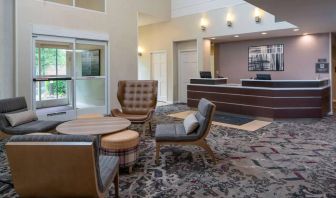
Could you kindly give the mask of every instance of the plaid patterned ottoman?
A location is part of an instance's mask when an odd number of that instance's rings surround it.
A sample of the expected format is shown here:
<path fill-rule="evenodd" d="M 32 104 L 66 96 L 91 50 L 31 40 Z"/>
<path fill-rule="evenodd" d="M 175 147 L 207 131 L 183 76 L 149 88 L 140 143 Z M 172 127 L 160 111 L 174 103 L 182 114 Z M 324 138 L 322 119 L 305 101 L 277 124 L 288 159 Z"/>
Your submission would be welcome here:
<path fill-rule="evenodd" d="M 136 163 L 138 156 L 138 148 L 140 139 L 139 137 L 139 133 L 135 131 L 130 130 L 126 130 L 117 133 L 105 135 L 101 137 L 101 154 L 105 155 L 114 156 L 118 156 L 119 158 L 119 163 L 120 167 L 124 168 L 127 167 L 129 168 L 129 174 L 130 172 L 131 174 L 133 165 Z"/>

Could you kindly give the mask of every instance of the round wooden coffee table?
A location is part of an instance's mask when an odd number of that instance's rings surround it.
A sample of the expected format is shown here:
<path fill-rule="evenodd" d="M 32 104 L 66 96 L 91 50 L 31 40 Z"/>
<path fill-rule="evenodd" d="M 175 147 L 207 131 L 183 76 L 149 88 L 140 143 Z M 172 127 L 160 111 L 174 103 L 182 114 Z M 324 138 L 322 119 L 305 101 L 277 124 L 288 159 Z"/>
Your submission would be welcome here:
<path fill-rule="evenodd" d="M 62 134 L 73 135 L 94 135 L 101 136 L 101 135 L 113 133 L 121 131 L 128 128 L 131 124 L 132 123 L 128 120 L 123 118 L 111 117 L 102 117 L 102 118 L 80 119 L 66 122 L 60 125 L 56 128 L 56 131 Z"/>

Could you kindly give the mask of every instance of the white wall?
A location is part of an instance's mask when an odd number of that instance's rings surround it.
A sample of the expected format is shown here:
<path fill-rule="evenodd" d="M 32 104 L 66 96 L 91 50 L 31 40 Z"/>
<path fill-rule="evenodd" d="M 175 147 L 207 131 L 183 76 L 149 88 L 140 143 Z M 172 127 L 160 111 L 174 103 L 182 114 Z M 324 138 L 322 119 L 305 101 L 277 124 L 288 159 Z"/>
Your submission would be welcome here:
<path fill-rule="evenodd" d="M 141 80 L 150 80 L 151 78 L 151 66 L 150 64 L 146 64 L 145 60 L 140 57 L 138 59 L 138 79 Z"/>
<path fill-rule="evenodd" d="M 138 12 L 143 12 L 163 18 L 169 16 L 170 12 L 170 1 L 164 0 L 159 3 L 155 0 L 138 0 L 134 2 L 133 0 L 112 1 L 106 0 L 106 13 L 103 13 L 76 8 L 38 0 L 16 0 L 17 31 L 18 35 L 17 38 L 18 78 L 16 82 L 17 90 L 17 94 L 26 96 L 29 106 L 31 106 L 32 90 L 31 91 L 32 83 L 31 75 L 32 67 L 32 41 L 33 25 L 47 25 L 81 31 L 104 33 L 109 36 L 110 54 L 110 90 L 111 96 L 110 100 L 112 107 L 118 106 L 117 96 L 117 84 L 119 80 L 138 79 L 137 64 L 137 34 L 138 30 L 137 28 Z"/>
<path fill-rule="evenodd" d="M 14 96 L 14 1 L 10 0 L 1 0 L 0 3 L 0 99 L 12 97 Z"/>

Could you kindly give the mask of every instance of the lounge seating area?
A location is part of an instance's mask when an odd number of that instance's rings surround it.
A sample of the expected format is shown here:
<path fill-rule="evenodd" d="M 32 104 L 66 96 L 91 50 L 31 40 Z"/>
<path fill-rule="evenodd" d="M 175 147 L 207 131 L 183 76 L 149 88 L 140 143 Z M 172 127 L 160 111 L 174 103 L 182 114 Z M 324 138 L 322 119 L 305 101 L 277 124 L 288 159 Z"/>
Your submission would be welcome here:
<path fill-rule="evenodd" d="M 11 126 L 11 125 L 6 117 L 6 115 L 8 115 L 19 114 L 28 110 L 27 107 L 26 101 L 24 97 L 19 97 L 15 98 L 5 99 L 0 100 L 0 132 L 1 132 L 7 135 L 23 135 L 31 133 L 43 133 L 53 132 L 55 129 L 61 122 L 57 121 L 48 121 L 36 120 L 32 119 L 27 122 L 25 122 L 22 124 L 15 126 Z"/>
<path fill-rule="evenodd" d="M 336 19 L 335 14 L 336 0 L 297 0 L 293 1 L 269 0 L 0 0 L 0 198 L 111 198 L 115 197 L 130 198 L 336 198 Z"/>
<path fill-rule="evenodd" d="M 118 94 L 119 100 L 123 105 L 129 104 L 116 114 L 112 114 L 119 110 L 113 110 L 110 118 L 92 114 L 81 116 L 76 120 L 63 123 L 50 121 L 38 121 L 36 114 L 32 113 L 34 118 L 29 118 L 31 111 L 27 110 L 27 106 L 24 97 L 0 100 L 0 105 L 3 131 L 11 136 L 5 146 L 10 170 L 12 175 L 12 181 L 17 194 L 22 197 L 105 197 L 110 189 L 111 182 L 114 181 L 115 196 L 119 197 L 119 168 L 128 168 L 128 173 L 132 174 L 133 167 L 137 162 L 139 154 L 139 146 L 141 142 L 139 132 L 131 130 L 125 130 L 131 123 L 136 124 L 150 122 L 153 117 L 156 106 L 157 81 L 120 81 Z M 197 145 L 203 148 L 211 157 L 215 164 L 217 159 L 206 141 L 209 132 L 216 106 L 206 99 L 202 99 L 199 104 L 197 113 L 189 115 L 195 119 L 192 123 L 185 118 L 184 123 L 158 125 L 155 132 L 156 146 L 156 162 L 159 162 L 160 147 L 169 144 Z M 11 126 L 13 121 L 18 126 Z M 138 119 L 144 115 L 144 119 Z M 78 183 L 78 176 L 81 177 Z M 31 180 L 36 181 L 31 184 Z M 145 137 L 145 129 L 143 132 Z"/>
<path fill-rule="evenodd" d="M 236 196 L 242 197 L 255 194 L 261 197 L 267 197 L 275 192 L 277 197 L 290 197 L 309 192 L 317 196 L 334 195 L 334 190 L 332 176 L 327 174 L 334 170 L 333 161 L 335 155 L 334 144 L 336 138 L 333 131 L 336 127 L 334 116 L 320 120 L 309 120 L 277 121 L 254 132 L 217 125 L 212 125 L 206 139 L 216 158 L 216 163 L 204 149 L 190 145 L 161 145 L 159 163 L 156 163 L 156 141 L 154 136 L 145 135 L 139 142 L 138 158 L 130 174 L 127 169 L 121 168 L 119 180 L 119 197 L 127 197 L 131 194 L 151 197 L 155 195 L 169 197 L 191 193 L 196 197 L 208 196 L 213 197 L 219 196 L 227 193 L 227 197 Z M 157 107 L 152 124 L 159 126 L 170 124 L 182 124 L 184 120 L 168 116 L 173 112 L 180 112 L 190 110 L 185 104 Z M 0 153 L 1 159 L 0 171 L 2 169 L 0 180 L 11 183 L 13 182 L 10 170 L 10 158 L 3 148 Z M 2 194 L 6 197 L 16 197 L 17 193 L 14 187 L 0 181 L 3 189 Z M 70 139 L 54 139 L 54 134 L 50 139 L 45 136 L 35 136 L 34 141 L 40 142 L 55 141 L 66 142 Z M 115 188 L 112 182 L 105 197 L 115 197 Z M 27 143 L 28 139 L 33 136 L 15 136 L 19 141 Z M 131 130 L 143 130 L 141 125 L 130 125 Z M 0 147 L 5 148 L 5 144 L 11 141 L 7 140 L 0 141 Z M 22 162 L 25 158 L 14 159 Z M 62 144 L 71 144 L 79 145 L 72 142 Z M 305 129 L 305 133 L 301 133 L 301 129 Z M 71 154 L 73 160 L 84 160 L 74 158 Z M 255 192 L 255 188 L 261 191 Z M 83 140 L 77 139 L 78 143 Z M 89 136 L 84 137 L 91 140 Z M 23 163 L 14 163 L 19 165 Z"/>

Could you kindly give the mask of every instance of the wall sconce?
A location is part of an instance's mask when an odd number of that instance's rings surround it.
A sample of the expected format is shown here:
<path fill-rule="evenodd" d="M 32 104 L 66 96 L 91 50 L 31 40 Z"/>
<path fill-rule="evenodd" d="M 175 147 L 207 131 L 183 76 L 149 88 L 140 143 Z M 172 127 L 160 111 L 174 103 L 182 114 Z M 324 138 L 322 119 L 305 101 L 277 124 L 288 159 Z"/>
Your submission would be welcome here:
<path fill-rule="evenodd" d="M 206 31 L 208 24 L 208 23 L 207 19 L 203 18 L 201 18 L 200 25 L 202 31 Z"/>
<path fill-rule="evenodd" d="M 259 8 L 255 8 L 255 12 L 254 17 L 255 15 L 255 21 L 256 23 L 260 23 L 262 19 L 261 16 L 261 12 Z"/>
<path fill-rule="evenodd" d="M 138 56 L 142 56 L 142 55 L 144 51 L 144 49 L 143 48 L 139 46 L 138 49 Z"/>
<path fill-rule="evenodd" d="M 232 27 L 233 23 L 232 20 L 233 22 L 233 17 L 231 13 L 228 13 L 226 19 L 227 25 L 228 27 Z"/>

